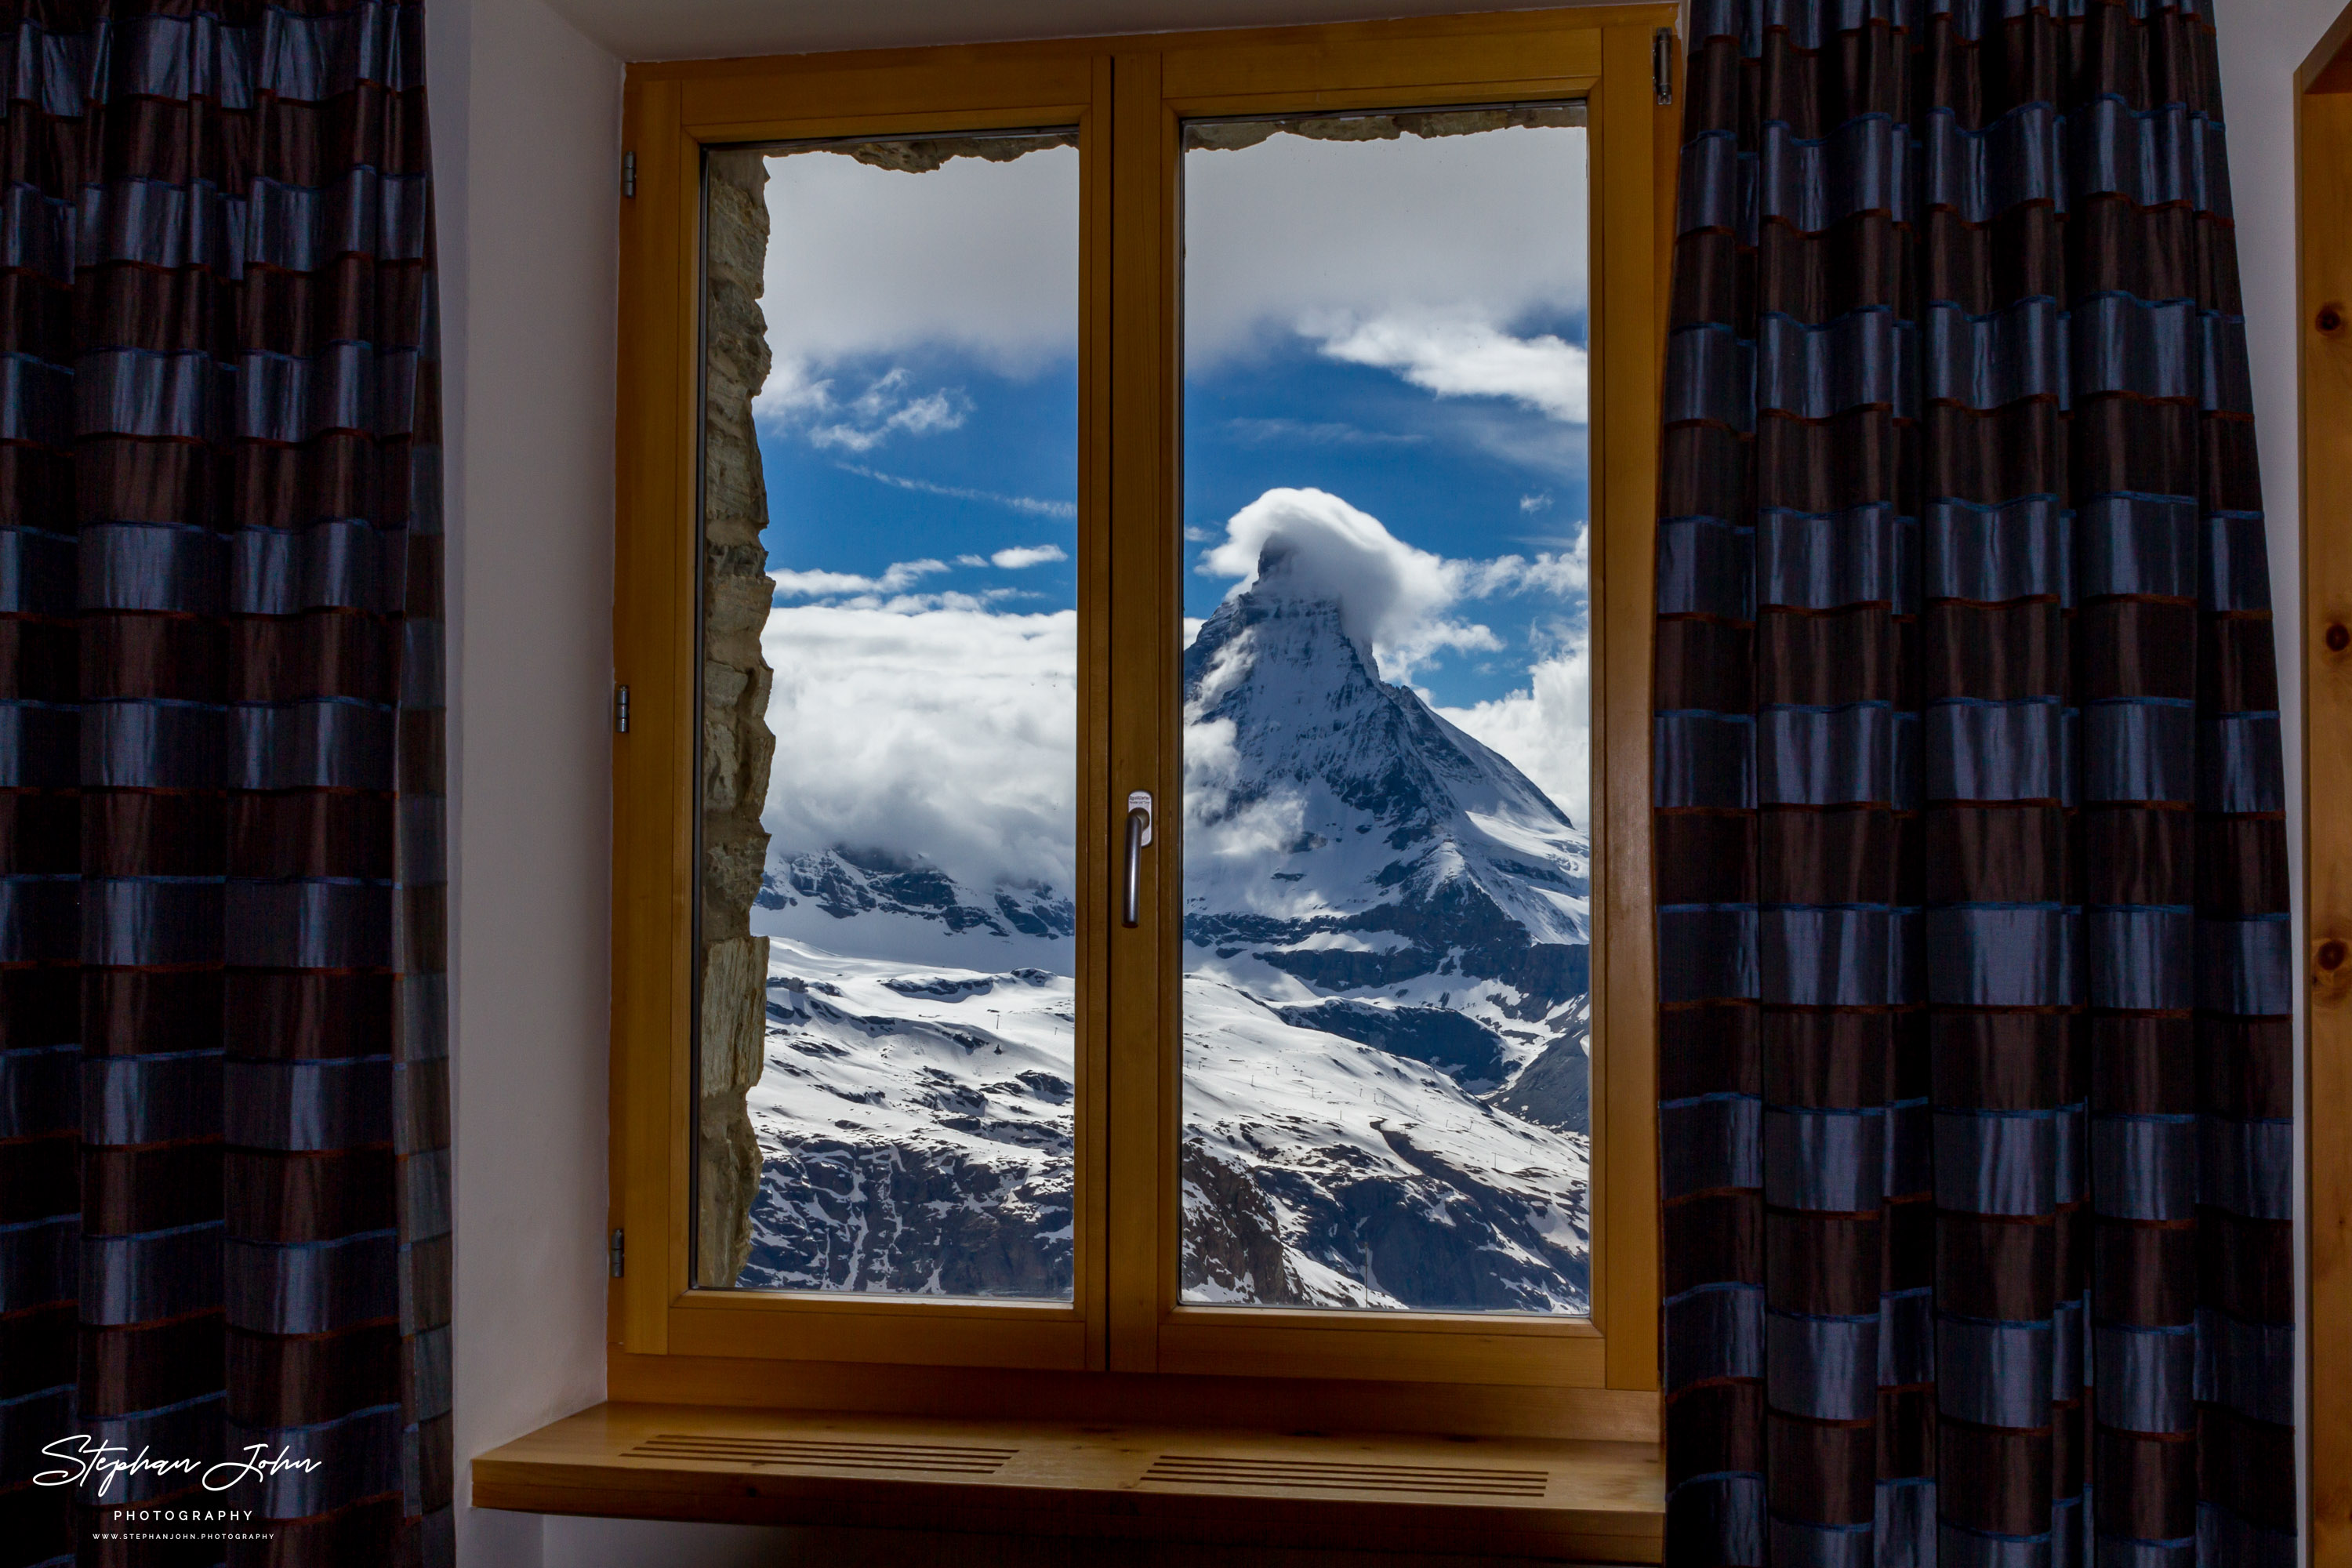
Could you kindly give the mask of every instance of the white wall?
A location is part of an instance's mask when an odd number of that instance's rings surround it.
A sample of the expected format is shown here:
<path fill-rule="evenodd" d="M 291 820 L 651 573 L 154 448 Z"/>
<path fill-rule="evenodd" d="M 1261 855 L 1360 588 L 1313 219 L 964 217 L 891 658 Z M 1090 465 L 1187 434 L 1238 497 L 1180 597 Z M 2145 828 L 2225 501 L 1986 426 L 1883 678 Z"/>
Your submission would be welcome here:
<path fill-rule="evenodd" d="M 615 55 L 635 60 L 695 59 L 782 52 L 820 51 L 1292 24 L 1529 8 L 1528 0 L 865 0 L 854 5 L 836 0 L 548 0 L 556 10 Z M 1608 3 L 1614 0 L 1535 0 L 1535 6 Z"/>
<path fill-rule="evenodd" d="M 453 1092 L 456 1138 L 455 1434 L 460 1563 L 531 1568 L 542 1563 L 539 1519 L 465 1508 L 471 1455 L 602 1399 L 604 1389 L 605 1168 L 613 466 L 619 64 L 533 0 L 435 0 L 427 6 L 429 91 L 436 170 L 450 548 Z"/>
<path fill-rule="evenodd" d="M 770 1562 L 846 1564 L 1304 1563 L 1295 1553 L 1176 1553 L 958 1537 L 921 1538 L 549 1519 L 466 1508 L 471 1456 L 603 1397 L 612 450 L 619 62 L 538 0 L 433 0 L 426 11 L 444 309 L 445 425 L 449 458 L 453 1007 L 457 1154 L 456 1428 L 459 1562 L 486 1568 L 727 1568 Z M 2342 0 L 2236 0 L 2222 16 L 2222 70 L 2277 606 L 2291 816 L 2301 821 L 2300 697 L 2294 650 L 2298 579 L 2292 77 Z M 986 36 L 992 18 L 1026 32 L 1035 0 L 907 1 L 853 9 L 784 0 L 762 9 L 756 48 Z M 1220 8 L 1218 21 L 1301 19 L 1347 11 L 1486 8 L 1476 4 L 1260 0 Z M 654 0 L 563 0 L 604 37 L 628 37 L 662 12 Z M 1124 4 L 1091 13 L 1113 24 L 1150 8 Z M 854 14 L 872 37 L 843 37 L 840 18 Z"/>

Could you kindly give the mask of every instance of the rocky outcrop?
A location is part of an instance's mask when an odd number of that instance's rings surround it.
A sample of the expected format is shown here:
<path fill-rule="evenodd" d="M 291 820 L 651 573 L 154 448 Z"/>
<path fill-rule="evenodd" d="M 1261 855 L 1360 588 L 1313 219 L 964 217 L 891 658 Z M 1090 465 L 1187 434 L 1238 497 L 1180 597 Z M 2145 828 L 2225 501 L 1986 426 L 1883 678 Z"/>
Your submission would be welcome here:
<path fill-rule="evenodd" d="M 1348 142 L 1396 140 L 1402 136 L 1429 139 L 1467 135 L 1510 128 L 1580 126 L 1586 123 L 1586 105 L 1580 101 L 1554 105 L 1524 105 L 1496 109 L 1444 110 L 1389 113 L 1352 111 L 1244 120 L 1205 120 L 1187 122 L 1183 130 L 1185 150 L 1228 151 L 1253 147 L 1278 133 L 1320 141 Z"/>
<path fill-rule="evenodd" d="M 1300 1284 L 1282 1240 L 1280 1222 L 1271 1204 L 1246 1173 L 1207 1154 L 1197 1139 L 1188 1139 L 1181 1145 L 1180 1172 L 1189 1203 L 1181 1244 L 1182 1282 L 1190 1297 L 1272 1306 L 1321 1306 Z"/>
<path fill-rule="evenodd" d="M 769 946 L 767 938 L 748 936 L 703 944 L 698 1106 L 698 1217 L 697 1284 L 724 1287 L 737 1283 L 751 1251 L 751 1208 L 761 1181 L 761 1157 L 747 1108 L 747 1096 L 762 1073 L 764 1049 L 764 979 Z"/>
<path fill-rule="evenodd" d="M 1557 1130 L 1589 1135 L 1591 1129 L 1590 1102 L 1591 1065 L 1584 1034 L 1580 1031 L 1556 1038 L 1503 1091 L 1489 1098 L 1489 1103 L 1524 1120 Z"/>
<path fill-rule="evenodd" d="M 992 163 L 1009 163 L 1035 151 L 1077 144 L 1075 132 L 1049 132 L 1038 133 L 992 133 L 969 136 L 891 139 L 840 143 L 826 150 L 841 153 L 866 165 L 907 173 L 932 173 L 955 157 L 971 157 Z"/>
<path fill-rule="evenodd" d="M 751 935 L 747 916 L 760 888 L 769 841 L 760 821 L 775 741 L 765 721 L 772 678 L 760 644 L 773 594 L 761 534 L 767 522 L 766 493 L 751 406 L 771 369 L 761 294 L 769 230 L 764 156 L 757 153 L 717 153 L 709 159 L 705 385 L 701 791 L 700 1026 L 698 1089 L 697 1284 L 729 1287 L 741 1275 L 751 1247 L 751 1207 L 759 1186 L 760 1154 L 745 1103 L 762 1066 L 768 939 Z"/>

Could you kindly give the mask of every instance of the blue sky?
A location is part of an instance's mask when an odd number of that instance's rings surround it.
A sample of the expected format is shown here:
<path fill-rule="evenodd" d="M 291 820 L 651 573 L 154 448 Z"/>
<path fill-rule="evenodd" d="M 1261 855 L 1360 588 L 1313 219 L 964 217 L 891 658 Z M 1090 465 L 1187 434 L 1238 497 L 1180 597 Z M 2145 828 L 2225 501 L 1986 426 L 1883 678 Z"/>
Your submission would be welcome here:
<path fill-rule="evenodd" d="M 964 158 L 921 175 L 874 169 L 833 153 L 770 158 L 772 237 L 764 306 L 776 367 L 755 405 L 770 500 L 769 563 L 780 586 L 768 637 L 782 732 L 769 816 L 781 848 L 827 840 L 879 842 L 919 820 L 927 849 L 967 877 L 1042 876 L 1066 849 L 1075 696 L 1077 155 L 1062 148 L 999 165 Z M 1581 821 L 1585 795 L 1585 226 L 1581 129 L 1349 144 L 1277 136 L 1249 149 L 1186 154 L 1185 614 L 1202 617 L 1249 572 L 1255 550 L 1227 525 L 1269 489 L 1318 489 L 1378 521 L 1364 564 L 1401 607 L 1374 644 L 1386 678 L 1408 679 L 1449 717 L 1514 760 Z M 879 671 L 935 670 L 934 689 L 913 695 Z M 993 803 L 971 798 L 975 771 L 1007 781 Z"/>
<path fill-rule="evenodd" d="M 842 438 L 824 440 L 824 423 L 762 421 L 759 435 L 772 519 L 767 534 L 771 568 L 877 575 L 895 563 L 936 559 L 947 568 L 919 579 L 923 593 L 999 594 L 990 604 L 1026 612 L 1075 606 L 1076 377 L 1073 362 L 1047 363 L 1026 375 L 1009 375 L 968 352 L 932 344 L 910 353 L 851 356 L 826 368 L 844 397 L 854 397 L 898 370 L 922 394 L 893 399 L 898 407 L 929 395 L 946 397 L 946 413 L 929 428 L 887 430 L 864 450 Z M 1065 557 L 1017 569 L 959 564 L 961 559 L 1050 546 Z M 852 439 L 868 433 L 851 425 Z"/>
<path fill-rule="evenodd" d="M 1404 542 L 1444 556 L 1483 559 L 1572 550 L 1585 523 L 1584 431 L 1504 400 L 1443 399 L 1383 369 L 1336 362 L 1303 340 L 1273 343 L 1187 380 L 1183 514 L 1189 533 L 1184 613 L 1205 617 L 1234 583 L 1196 568 L 1232 515 L 1272 487 L 1320 488 L 1374 515 Z M 810 426 L 772 423 L 761 431 L 770 503 L 772 568 L 879 576 L 894 563 L 936 559 L 945 566 L 909 585 L 921 593 L 984 595 L 1000 609 L 1032 611 L 1076 605 L 1076 379 L 1071 363 L 1049 363 L 1023 378 L 1004 375 L 969 353 L 933 349 L 910 354 L 860 356 L 827 368 L 842 396 L 851 398 L 898 370 L 924 395 L 946 395 L 948 412 L 930 428 L 887 430 L 867 448 L 811 439 Z M 1557 596 L 1522 594 L 1483 600 L 1475 616 L 1506 646 L 1488 654 L 1444 656 L 1412 669 L 1415 684 L 1449 707 L 1497 699 L 1519 686 L 1549 622 L 1580 618 L 1580 607 Z M 1066 557 L 1014 570 L 958 562 L 1048 545 Z M 1581 322 L 1541 321 L 1536 330 L 1581 343 Z"/>
<path fill-rule="evenodd" d="M 1478 560 L 1573 550 L 1585 525 L 1584 431 L 1502 399 L 1441 398 L 1382 369 L 1335 362 L 1299 338 L 1186 379 L 1184 512 L 1194 569 L 1186 574 L 1186 615 L 1205 617 L 1234 585 L 1232 578 L 1204 574 L 1197 565 L 1205 545 L 1223 537 L 1227 519 L 1271 488 L 1318 488 L 1376 517 L 1403 543 L 1445 557 Z M 1523 685 L 1548 622 L 1582 619 L 1580 605 L 1558 595 L 1517 594 L 1480 600 L 1472 618 L 1495 633 L 1501 649 L 1443 655 L 1412 668 L 1412 684 L 1447 707 L 1496 700 Z M 1525 323 L 1528 337 L 1545 331 L 1580 345 L 1581 322 Z"/>

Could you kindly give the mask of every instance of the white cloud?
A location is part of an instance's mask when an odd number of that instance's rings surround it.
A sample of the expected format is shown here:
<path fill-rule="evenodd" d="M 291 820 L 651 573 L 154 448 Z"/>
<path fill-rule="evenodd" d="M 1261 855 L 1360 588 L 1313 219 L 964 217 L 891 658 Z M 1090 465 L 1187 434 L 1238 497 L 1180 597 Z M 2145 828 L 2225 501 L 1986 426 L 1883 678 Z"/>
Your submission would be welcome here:
<path fill-rule="evenodd" d="M 808 598 L 830 597 L 846 595 L 898 594 L 923 576 L 948 570 L 947 563 L 928 558 L 891 563 L 878 577 L 824 571 L 775 570 L 769 574 L 780 596 Z"/>
<path fill-rule="evenodd" d="M 1379 520 L 1320 489 L 1268 489 L 1228 520 L 1224 539 L 1202 555 L 1197 573 L 1240 578 L 1234 594 L 1255 585 L 1271 548 L 1276 559 L 1265 584 L 1305 596 L 1339 600 L 1348 634 L 1372 655 L 1384 679 L 1410 681 L 1413 668 L 1444 649 L 1499 651 L 1504 645 L 1487 626 L 1450 618 L 1448 613 L 1463 601 L 1533 592 L 1580 599 L 1587 590 L 1586 533 L 1562 552 L 1540 552 L 1532 559 L 1515 554 L 1485 561 L 1447 559 L 1402 542 Z"/>
<path fill-rule="evenodd" d="M 1591 681 L 1589 638 L 1581 628 L 1560 628 L 1551 639 L 1552 653 L 1531 668 L 1529 687 L 1467 708 L 1437 708 L 1441 715 L 1515 763 L 1580 826 L 1590 831 L 1591 778 L 1590 731 Z"/>
<path fill-rule="evenodd" d="M 1076 503 L 1011 495 L 971 488 L 946 486 L 925 480 L 883 472 L 856 464 L 840 463 L 835 465 L 845 471 L 896 488 L 952 499 L 981 501 L 1002 506 L 1031 515 L 1069 519 L 1076 518 Z M 986 561 L 975 555 L 959 556 L 958 564 L 971 566 L 988 564 Z"/>
<path fill-rule="evenodd" d="M 815 377 L 807 363 L 778 357 L 774 362 L 768 383 L 752 401 L 755 421 L 774 427 L 802 425 L 812 446 L 866 453 L 898 433 L 922 435 L 961 427 L 970 409 L 970 400 L 960 390 L 942 388 L 918 396 L 910 393 L 911 374 L 898 366 L 870 381 L 857 395 L 844 402 L 835 396 L 833 380 Z"/>
<path fill-rule="evenodd" d="M 1441 396 L 1507 397 L 1563 423 L 1584 424 L 1587 420 L 1587 356 L 1584 349 L 1549 333 L 1523 340 L 1482 321 L 1460 317 L 1449 320 L 1406 312 L 1391 312 L 1365 321 L 1318 316 L 1301 322 L 1301 332 L 1321 339 L 1321 353 L 1342 362 L 1395 371 L 1410 383 Z"/>
<path fill-rule="evenodd" d="M 874 846 L 924 857 L 977 892 L 1003 882 L 1046 882 L 1067 891 L 1074 884 L 1077 635 L 1076 612 L 1023 616 L 985 613 L 977 607 L 934 608 L 902 600 L 900 607 L 798 606 L 772 612 L 761 642 L 775 674 L 768 721 L 779 738 L 764 821 L 780 852 Z"/>
<path fill-rule="evenodd" d="M 1401 310 L 1437 311 L 1502 332 L 1528 315 L 1580 315 L 1586 308 L 1588 231 L 1585 131 L 1551 127 L 1430 140 L 1339 143 L 1281 135 L 1244 151 L 1185 153 L 1185 324 L 1187 364 L 1202 373 L 1273 333 L 1288 338 L 1307 313 L 1339 311 L 1367 323 Z M 1033 153 L 1007 164 L 961 158 L 920 175 L 874 168 L 837 154 L 797 153 L 768 159 L 771 232 L 762 302 L 777 368 L 760 401 L 774 414 L 834 364 L 861 354 L 902 354 L 919 345 L 947 345 L 1014 375 L 1076 355 L 1077 334 L 1077 153 L 1066 148 Z"/>
<path fill-rule="evenodd" d="M 805 414 L 820 414 L 832 404 L 832 381 L 814 377 L 809 364 L 801 359 L 779 354 L 773 358 L 769 377 L 751 403 L 755 421 L 764 426 L 787 423 Z"/>
<path fill-rule="evenodd" d="M 1035 546 L 1012 547 L 997 551 L 989 558 L 992 563 L 1000 569 L 1017 570 L 1035 565 L 1068 560 L 1068 554 L 1058 545 L 1048 543 Z"/>
<path fill-rule="evenodd" d="M 1427 438 L 1419 433 L 1369 431 L 1349 424 L 1335 422 L 1307 422 L 1286 418 L 1232 418 L 1224 422 L 1224 428 L 1238 443 L 1252 446 L 1279 443 L 1317 446 L 1378 446 L 1419 444 Z"/>
<path fill-rule="evenodd" d="M 1004 600 L 1026 596 L 1018 589 L 995 587 L 977 594 L 950 591 L 930 594 L 889 595 L 864 595 L 830 600 L 825 607 L 862 610 L 877 610 L 895 615 L 911 615 L 942 609 L 979 613 Z"/>
<path fill-rule="evenodd" d="M 929 559 L 898 563 L 877 576 L 817 572 L 772 574 L 784 597 L 856 595 L 842 603 L 786 605 L 772 611 L 761 640 L 775 678 L 769 721 L 779 737 L 765 820 L 781 850 L 793 852 L 845 844 L 924 856 L 977 891 L 1008 880 L 1073 886 L 1077 624 L 1075 611 L 1027 616 L 992 612 L 1012 587 L 974 594 L 904 592 L 947 565 Z M 1379 520 L 1321 490 L 1271 490 L 1235 515 L 1201 570 L 1251 581 L 1268 544 L 1279 545 L 1277 572 L 1300 590 L 1343 596 L 1353 633 L 1370 642 L 1388 679 L 1402 679 L 1440 648 L 1498 648 L 1490 630 L 1453 618 L 1462 603 L 1507 593 L 1581 593 L 1583 548 L 1482 562 L 1447 560 L 1399 541 Z M 1548 632 L 1527 689 L 1444 715 L 1516 763 L 1581 824 L 1590 796 L 1585 714 L 1590 685 L 1583 632 L 1566 621 Z M 1015 561 L 1053 545 L 999 552 Z M 1275 832 L 1277 814 L 1245 826 Z"/>
<path fill-rule="evenodd" d="M 1549 491 L 1525 495 L 1520 498 L 1518 505 L 1522 513 L 1530 514 L 1549 510 L 1554 503 L 1554 498 Z"/>
<path fill-rule="evenodd" d="M 1537 592 L 1561 597 L 1581 598 L 1589 590 L 1588 531 L 1580 532 L 1559 552 L 1540 551 L 1531 560 L 1515 553 L 1483 562 L 1464 562 L 1464 593 L 1477 598 Z"/>
<path fill-rule="evenodd" d="M 1285 901 L 1267 880 L 1263 868 L 1297 844 L 1305 824 L 1306 794 L 1293 784 L 1266 788 L 1265 780 L 1245 780 L 1236 725 L 1231 718 L 1199 721 L 1197 706 L 1188 706 L 1182 736 L 1184 858 L 1189 880 L 1223 883 L 1258 910 Z M 1236 805 L 1234 796 L 1245 781 L 1258 787 Z"/>
<path fill-rule="evenodd" d="M 835 153 L 793 153 L 767 159 L 771 228 L 762 302 L 776 363 L 826 364 L 859 354 L 899 353 L 919 344 L 950 344 L 1011 374 L 1024 374 L 1053 359 L 1076 356 L 1077 324 L 1078 154 L 1074 147 L 1034 152 L 1006 164 L 958 157 L 933 172 L 915 174 L 876 168 Z"/>
<path fill-rule="evenodd" d="M 1229 519 L 1224 541 L 1204 553 L 1198 570 L 1203 574 L 1241 578 L 1234 593 L 1257 584 L 1262 562 L 1269 567 L 1265 585 L 1306 596 L 1339 599 L 1348 634 L 1373 658 L 1385 679 L 1409 679 L 1412 668 L 1445 648 L 1490 649 L 1503 646 L 1486 626 L 1453 621 L 1444 613 L 1464 595 L 1469 563 L 1446 560 L 1398 540 L 1381 521 L 1330 493 L 1312 489 L 1271 489 Z"/>
<path fill-rule="evenodd" d="M 938 392 L 900 404 L 877 418 L 862 422 L 840 422 L 813 425 L 807 434 L 812 445 L 821 447 L 839 447 L 862 453 L 870 450 L 894 433 L 903 431 L 919 435 L 956 428 L 963 422 L 964 413 L 945 392 Z"/>
<path fill-rule="evenodd" d="M 1248 351 L 1268 332 L 1288 334 L 1310 313 L 1335 311 L 1366 321 L 1402 310 L 1438 311 L 1500 330 L 1533 314 L 1582 314 L 1587 290 L 1586 133 L 1581 128 L 1513 129 L 1473 136 L 1345 144 L 1280 135 L 1244 151 L 1193 151 L 1184 154 L 1186 357 L 1194 373 Z"/>

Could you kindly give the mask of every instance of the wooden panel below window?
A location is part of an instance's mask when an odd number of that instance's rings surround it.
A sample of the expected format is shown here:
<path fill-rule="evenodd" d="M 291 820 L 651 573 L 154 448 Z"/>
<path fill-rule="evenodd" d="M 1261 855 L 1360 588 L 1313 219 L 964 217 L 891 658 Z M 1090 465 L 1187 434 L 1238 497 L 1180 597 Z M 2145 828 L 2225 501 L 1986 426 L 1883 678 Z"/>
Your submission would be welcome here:
<path fill-rule="evenodd" d="M 597 1516 L 1551 1557 L 1605 1563 L 1659 1562 L 1664 1504 L 1664 1465 L 1653 1445 L 1024 1422 L 971 1422 L 606 1403 L 490 1451 L 473 1460 L 474 1506 Z"/>

